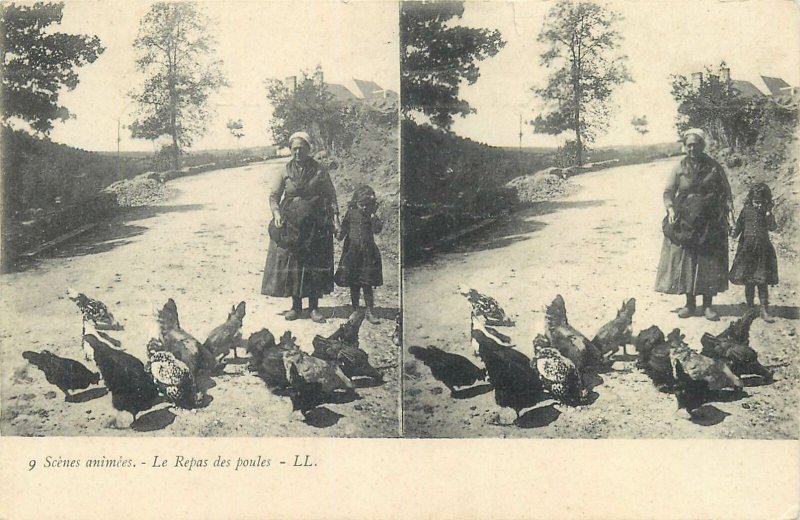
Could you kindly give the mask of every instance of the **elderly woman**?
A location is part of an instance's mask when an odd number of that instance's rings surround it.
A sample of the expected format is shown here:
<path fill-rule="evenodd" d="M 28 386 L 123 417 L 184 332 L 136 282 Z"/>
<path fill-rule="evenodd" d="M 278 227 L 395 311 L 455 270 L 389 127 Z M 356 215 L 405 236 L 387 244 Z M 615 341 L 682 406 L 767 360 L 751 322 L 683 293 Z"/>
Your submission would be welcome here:
<path fill-rule="evenodd" d="M 664 224 L 664 237 L 656 281 L 656 291 L 669 294 L 686 294 L 685 306 L 678 310 L 679 318 L 686 318 L 696 314 L 696 295 L 702 295 L 702 313 L 708 320 L 717 321 L 719 317 L 712 307 L 713 296 L 728 289 L 728 244 L 727 239 L 729 227 L 733 222 L 733 204 L 730 185 L 722 167 L 704 152 L 707 139 L 705 133 L 698 129 L 691 129 L 682 134 L 686 155 L 671 173 L 663 194 L 667 215 Z"/>
<path fill-rule="evenodd" d="M 335 189 L 328 173 L 310 156 L 311 140 L 306 132 L 296 132 L 290 138 L 289 142 L 292 158 L 287 164 L 282 176 L 270 195 L 270 205 L 274 221 L 270 225 L 270 240 L 262 284 L 262 294 L 279 297 L 292 297 L 292 308 L 284 314 L 287 320 L 294 320 L 302 316 L 302 298 L 308 298 L 309 317 L 315 322 L 322 323 L 326 320 L 317 307 L 320 296 L 333 292 L 334 261 L 333 256 L 333 233 L 339 230 L 339 213 Z"/>

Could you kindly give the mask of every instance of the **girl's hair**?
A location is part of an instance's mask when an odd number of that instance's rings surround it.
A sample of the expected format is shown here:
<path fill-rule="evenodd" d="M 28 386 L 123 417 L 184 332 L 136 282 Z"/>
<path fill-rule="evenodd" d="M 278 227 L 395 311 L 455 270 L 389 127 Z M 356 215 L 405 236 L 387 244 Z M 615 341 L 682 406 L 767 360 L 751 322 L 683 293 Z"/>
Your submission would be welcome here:
<path fill-rule="evenodd" d="M 351 200 L 348 205 L 349 207 L 353 207 L 357 206 L 359 202 L 369 201 L 373 201 L 376 199 L 376 195 L 372 187 L 368 185 L 364 184 L 360 184 L 355 187 Z"/>
<path fill-rule="evenodd" d="M 762 200 L 768 203 L 773 203 L 772 195 L 771 191 L 769 187 L 766 183 L 761 182 L 752 186 L 749 191 L 745 203 L 747 205 L 752 205 L 754 200 Z"/>

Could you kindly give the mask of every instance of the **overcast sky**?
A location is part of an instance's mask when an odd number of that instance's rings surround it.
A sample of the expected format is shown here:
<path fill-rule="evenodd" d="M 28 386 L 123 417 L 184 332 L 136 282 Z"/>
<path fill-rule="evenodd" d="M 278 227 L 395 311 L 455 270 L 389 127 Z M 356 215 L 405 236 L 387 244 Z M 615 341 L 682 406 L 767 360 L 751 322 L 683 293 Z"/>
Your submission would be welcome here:
<path fill-rule="evenodd" d="M 267 128 L 271 110 L 265 96 L 264 80 L 269 77 L 282 79 L 321 64 L 326 80 L 335 83 L 354 78 L 372 80 L 385 87 L 399 92 L 398 38 L 398 7 L 396 2 L 333 2 L 208 1 L 202 3 L 215 24 L 213 31 L 218 41 L 218 57 L 224 61 L 224 71 L 231 85 L 211 99 L 217 115 L 209 122 L 207 135 L 196 142 L 193 149 L 236 147 L 235 140 L 224 126 L 230 118 L 243 120 L 245 136 L 241 141 L 242 147 L 272 144 Z M 74 91 L 62 94 L 60 101 L 77 117 L 65 123 L 56 123 L 51 135 L 52 140 L 91 150 L 116 150 L 117 118 L 124 125 L 130 122 L 131 104 L 125 93 L 140 84 L 141 78 L 135 70 L 132 43 L 136 37 L 139 21 L 149 8 L 149 1 L 107 1 L 67 1 L 58 31 L 97 35 L 107 49 L 96 62 L 79 69 L 80 83 Z M 153 149 L 150 141 L 132 140 L 123 127 L 121 147 L 124 151 Z"/>
<path fill-rule="evenodd" d="M 756 81 L 759 75 L 783 77 L 790 85 L 800 85 L 800 4 L 789 0 L 754 0 L 732 1 L 698 0 L 640 1 L 628 0 L 604 4 L 620 12 L 625 18 L 618 27 L 625 37 L 621 51 L 629 56 L 629 69 L 635 82 L 620 87 L 614 100 L 619 107 L 606 135 L 598 140 L 598 145 L 661 142 L 675 140 L 674 118 L 677 108 L 670 94 L 669 74 L 676 73 L 687 75 L 708 65 L 718 65 L 723 58 L 729 65 L 733 79 Z M 452 129 L 457 133 L 489 144 L 517 146 L 518 142 L 520 112 L 526 120 L 534 118 L 541 104 L 530 91 L 530 86 L 544 86 L 546 71 L 538 62 L 544 47 L 536 42 L 545 14 L 554 2 L 535 0 L 527 2 L 467 2 L 460 24 L 499 29 L 507 43 L 499 53 L 481 64 L 481 77 L 476 84 L 462 88 L 462 95 L 478 113 L 456 121 Z M 549 146 L 559 143 L 554 137 L 534 134 L 526 128 L 523 146 Z M 634 131 L 629 121 L 636 115 L 647 115 L 651 132 L 644 138 Z"/>

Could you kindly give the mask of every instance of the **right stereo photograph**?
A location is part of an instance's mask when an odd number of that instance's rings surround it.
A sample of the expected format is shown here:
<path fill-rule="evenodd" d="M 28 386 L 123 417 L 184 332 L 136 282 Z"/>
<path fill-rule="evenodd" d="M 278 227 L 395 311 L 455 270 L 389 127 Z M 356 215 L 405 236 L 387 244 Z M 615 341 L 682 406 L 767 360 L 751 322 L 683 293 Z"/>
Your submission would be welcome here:
<path fill-rule="evenodd" d="M 604 2 L 562 0 L 546 2 L 403 2 L 400 11 L 403 304 L 403 433 L 405 437 L 452 437 L 797 439 L 800 377 L 797 343 L 798 233 L 798 113 L 800 106 L 800 10 L 791 2 Z"/>

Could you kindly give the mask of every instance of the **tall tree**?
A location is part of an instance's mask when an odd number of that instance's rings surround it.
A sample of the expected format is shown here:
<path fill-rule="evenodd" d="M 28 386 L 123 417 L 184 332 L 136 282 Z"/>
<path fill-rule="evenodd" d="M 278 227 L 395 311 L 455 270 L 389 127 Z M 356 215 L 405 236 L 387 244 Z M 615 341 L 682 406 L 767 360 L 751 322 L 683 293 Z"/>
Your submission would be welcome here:
<path fill-rule="evenodd" d="M 230 119 L 227 124 L 226 127 L 232 135 L 236 138 L 237 142 L 237 150 L 239 147 L 239 142 L 241 138 L 245 135 L 243 129 L 243 123 L 241 119 L 235 120 Z"/>
<path fill-rule="evenodd" d="M 323 71 L 318 65 L 312 74 L 304 70 L 291 84 L 271 78 L 266 81 L 267 97 L 273 109 L 270 127 L 275 144 L 288 146 L 288 138 L 294 131 L 303 130 L 309 132 L 315 140 L 327 149 L 336 149 L 343 137 L 343 120 L 347 105 L 338 101 L 329 93 L 323 80 Z"/>
<path fill-rule="evenodd" d="M 417 110 L 430 118 L 430 122 L 448 131 L 454 120 L 453 115 L 465 116 L 474 112 L 468 102 L 458 97 L 459 89 L 463 82 L 474 84 L 480 76 L 478 62 L 495 55 L 505 44 L 499 31 L 453 25 L 453 20 L 462 17 L 464 10 L 463 2 L 401 2 L 400 22 L 401 52 L 401 105 L 404 115 Z"/>
<path fill-rule="evenodd" d="M 166 135 L 171 138 L 171 160 L 173 168 L 179 168 L 179 158 L 182 149 L 191 145 L 194 139 L 204 133 L 209 116 L 208 97 L 215 91 L 227 83 L 221 71 L 222 62 L 214 59 L 215 46 L 216 42 L 209 29 L 210 20 L 196 3 L 190 2 L 165 3 L 161 2 L 153 5 L 141 20 L 138 35 L 133 45 L 139 54 L 136 63 L 138 69 L 146 75 L 142 88 L 131 93 L 138 106 L 135 121 L 130 125 L 134 137 L 153 139 Z"/>
<path fill-rule="evenodd" d="M 74 90 L 80 82 L 75 68 L 94 62 L 105 49 L 96 36 L 66 34 L 49 30 L 50 25 L 61 23 L 64 4 L 38 2 L 32 5 L 18 5 L 11 3 L 0 7 L 0 41 L 3 51 L 2 74 L 2 95 L 3 119 L 5 123 L 11 118 L 18 118 L 27 122 L 34 131 L 45 135 L 52 129 L 54 120 L 66 120 L 72 116 L 66 107 L 59 105 L 59 94 L 62 89 Z"/>
<path fill-rule="evenodd" d="M 579 165 L 583 165 L 583 151 L 586 143 L 592 143 L 597 134 L 606 130 L 611 111 L 609 100 L 615 86 L 631 80 L 625 64 L 627 58 L 617 53 L 621 34 L 614 28 L 621 16 L 614 12 L 589 1 L 560 0 L 547 14 L 543 28 L 538 37 L 538 41 L 547 44 L 547 49 L 541 56 L 541 64 L 551 71 L 546 87 L 531 89 L 548 102 L 545 113 L 536 117 L 533 123 L 535 132 L 558 135 L 566 131 L 573 131 L 576 150 L 575 162 Z"/>

